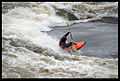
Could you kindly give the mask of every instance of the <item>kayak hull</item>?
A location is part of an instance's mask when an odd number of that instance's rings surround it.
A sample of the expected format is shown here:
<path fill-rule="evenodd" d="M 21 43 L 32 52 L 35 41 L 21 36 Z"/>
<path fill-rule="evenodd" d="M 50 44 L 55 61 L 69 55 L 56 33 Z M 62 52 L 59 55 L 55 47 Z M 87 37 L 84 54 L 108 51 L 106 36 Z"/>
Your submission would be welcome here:
<path fill-rule="evenodd" d="M 74 42 L 76 43 L 72 45 L 72 48 L 78 50 L 79 50 L 85 46 L 85 41 L 77 41 L 79 42 Z"/>
<path fill-rule="evenodd" d="M 78 42 L 74 42 L 72 46 L 68 48 L 66 48 L 63 50 L 70 51 L 75 51 L 79 50 L 85 46 L 86 42 L 84 41 L 76 41 Z"/>

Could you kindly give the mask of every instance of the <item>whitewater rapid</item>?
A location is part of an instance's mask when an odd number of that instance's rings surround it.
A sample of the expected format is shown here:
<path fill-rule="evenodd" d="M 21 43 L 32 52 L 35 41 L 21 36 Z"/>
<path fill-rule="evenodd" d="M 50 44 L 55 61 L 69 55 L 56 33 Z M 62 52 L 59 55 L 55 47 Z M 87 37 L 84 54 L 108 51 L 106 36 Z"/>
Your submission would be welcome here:
<path fill-rule="evenodd" d="M 24 7 L 19 6 L 9 10 L 9 8 L 7 13 L 3 13 L 2 16 L 2 78 L 118 78 L 118 58 L 113 59 L 113 58 L 110 59 L 106 58 L 102 58 L 83 56 L 80 55 L 81 51 L 78 51 L 78 52 L 74 54 L 70 54 L 64 51 L 60 48 L 58 46 L 59 39 L 53 37 L 46 33 L 48 31 L 52 31 L 52 27 L 58 26 L 68 26 L 68 24 L 71 24 L 80 22 L 83 20 L 74 21 L 70 21 L 65 18 L 58 15 L 56 15 L 56 11 L 54 7 L 56 4 L 43 3 L 37 4 L 39 3 L 28 3 L 31 5 L 35 4 L 37 6 L 33 7 Z M 56 7 L 65 8 L 67 7 L 62 5 L 60 5 Z M 18 3 L 11 3 L 12 5 L 16 5 Z M 70 5 L 66 6 L 70 7 Z M 54 5 L 54 6 L 51 5 L 55 4 Z"/>

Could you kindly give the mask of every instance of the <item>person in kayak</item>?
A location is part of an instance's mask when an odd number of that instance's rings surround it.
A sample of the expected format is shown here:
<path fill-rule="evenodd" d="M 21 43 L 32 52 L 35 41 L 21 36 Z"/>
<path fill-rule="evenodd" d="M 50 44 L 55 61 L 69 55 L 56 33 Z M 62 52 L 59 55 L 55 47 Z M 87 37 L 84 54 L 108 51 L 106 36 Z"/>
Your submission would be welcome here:
<path fill-rule="evenodd" d="M 74 42 L 72 42 L 66 43 L 67 37 L 71 32 L 68 32 L 60 39 L 59 44 L 59 45 L 61 48 L 69 51 L 69 50 Z"/>
<path fill-rule="evenodd" d="M 73 51 L 77 51 L 78 50 L 84 46 L 85 46 L 86 42 L 82 40 L 77 42 L 72 42 L 66 43 L 67 37 L 70 33 L 71 35 L 71 32 L 68 32 L 64 35 L 63 36 L 60 40 L 59 42 L 59 46 L 63 49 L 69 52 Z"/>

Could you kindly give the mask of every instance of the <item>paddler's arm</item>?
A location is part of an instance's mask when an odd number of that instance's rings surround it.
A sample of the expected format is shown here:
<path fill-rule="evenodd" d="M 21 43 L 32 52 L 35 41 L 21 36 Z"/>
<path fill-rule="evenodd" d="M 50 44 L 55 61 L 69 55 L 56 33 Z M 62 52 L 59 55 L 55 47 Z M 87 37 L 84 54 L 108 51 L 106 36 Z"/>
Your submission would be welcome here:
<path fill-rule="evenodd" d="M 68 32 L 62 37 L 65 37 L 66 38 L 69 34 L 70 33 L 72 32 Z"/>

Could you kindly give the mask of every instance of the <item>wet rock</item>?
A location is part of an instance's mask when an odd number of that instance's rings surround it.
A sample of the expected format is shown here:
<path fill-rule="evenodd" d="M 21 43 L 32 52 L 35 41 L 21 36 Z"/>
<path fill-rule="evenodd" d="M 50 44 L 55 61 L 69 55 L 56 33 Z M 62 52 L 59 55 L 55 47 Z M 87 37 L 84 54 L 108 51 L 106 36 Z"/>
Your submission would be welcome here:
<path fill-rule="evenodd" d="M 63 9 L 57 9 L 57 10 L 56 14 L 60 16 L 64 16 L 63 17 L 68 19 L 69 20 L 79 20 L 75 15 L 70 12 L 67 11 Z"/>
<path fill-rule="evenodd" d="M 118 18 L 116 17 L 102 17 L 101 20 L 98 20 L 105 23 L 118 24 Z"/>

